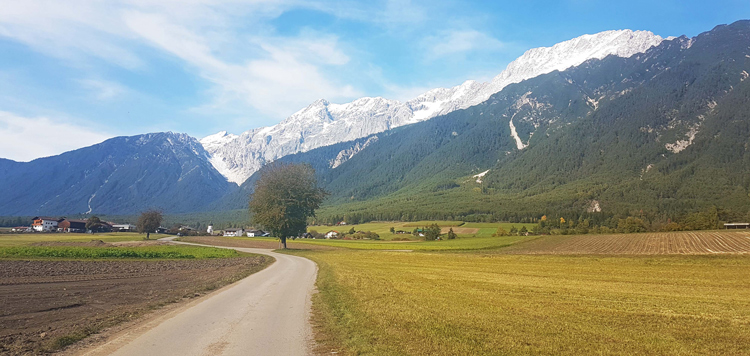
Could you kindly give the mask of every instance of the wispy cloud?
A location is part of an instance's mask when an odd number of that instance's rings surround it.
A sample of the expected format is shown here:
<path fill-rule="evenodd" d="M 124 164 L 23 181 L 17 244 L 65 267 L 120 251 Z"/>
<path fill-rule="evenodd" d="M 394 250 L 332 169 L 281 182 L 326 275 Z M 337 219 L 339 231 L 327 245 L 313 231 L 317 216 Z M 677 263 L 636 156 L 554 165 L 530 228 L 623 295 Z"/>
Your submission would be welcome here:
<path fill-rule="evenodd" d="M 236 28 L 277 16 L 286 9 L 304 5 L 289 1 L 238 0 L 218 1 L 197 0 L 181 1 L 168 0 L 164 1 L 126 0 L 106 2 L 94 1 L 77 1 L 73 3 L 42 0 L 26 0 L 22 2 L 4 2 L 0 17 L 0 36 L 11 38 L 47 55 L 65 59 L 75 66 L 89 66 L 89 59 L 97 59 L 131 70 L 141 70 L 148 65 L 143 48 L 155 48 L 177 57 L 193 68 L 215 87 L 205 92 L 213 95 L 205 105 L 233 105 L 242 109 L 254 109 L 263 114 L 281 118 L 292 113 L 315 99 L 324 98 L 336 99 L 351 98 L 360 94 L 351 84 L 340 81 L 327 73 L 328 68 L 348 64 L 349 56 L 338 46 L 338 36 L 308 31 L 295 36 L 280 36 L 259 26 L 258 34 L 248 38 L 241 36 Z M 110 99 L 121 93 L 122 86 L 110 81 L 84 81 L 83 85 L 99 90 L 98 99 Z M 234 58 L 223 58 L 221 54 L 232 48 L 245 48 Z"/>
<path fill-rule="evenodd" d="M 121 96 L 128 92 L 128 89 L 122 85 L 118 83 L 110 81 L 98 79 L 82 79 L 78 82 L 83 88 L 91 92 L 94 97 L 103 101 L 110 100 Z"/>
<path fill-rule="evenodd" d="M 488 34 L 471 29 L 467 30 L 454 30 L 441 32 L 436 35 L 427 37 L 422 44 L 426 50 L 425 52 L 428 59 L 435 59 L 448 56 L 467 53 L 474 51 L 494 51 L 503 49 L 506 44 Z"/>
<path fill-rule="evenodd" d="M 35 118 L 19 116 L 8 112 L 0 111 L 0 157 L 21 161 L 26 161 L 41 157 L 56 155 L 74 149 L 98 143 L 112 136 L 111 135 L 84 127 L 66 123 L 59 120 L 42 117 Z"/>

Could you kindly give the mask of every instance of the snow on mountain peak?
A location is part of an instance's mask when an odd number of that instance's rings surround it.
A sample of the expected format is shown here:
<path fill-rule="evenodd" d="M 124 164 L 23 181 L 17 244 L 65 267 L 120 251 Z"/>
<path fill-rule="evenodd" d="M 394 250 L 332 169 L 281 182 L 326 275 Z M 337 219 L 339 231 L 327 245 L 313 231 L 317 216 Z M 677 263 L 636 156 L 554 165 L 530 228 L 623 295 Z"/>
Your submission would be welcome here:
<path fill-rule="evenodd" d="M 511 63 L 491 81 L 485 83 L 468 80 L 456 87 L 433 89 L 411 100 L 404 102 L 377 97 L 364 97 L 345 104 L 333 104 L 323 99 L 317 100 L 276 125 L 247 131 L 238 136 L 222 132 L 205 137 L 200 141 L 211 156 L 211 164 L 230 181 L 240 184 L 267 163 L 287 155 L 341 142 L 351 141 L 400 126 L 415 123 L 484 102 L 493 94 L 502 90 L 505 86 L 557 70 L 561 71 L 581 64 L 590 59 L 601 59 L 609 55 L 628 57 L 646 50 L 662 42 L 664 38 L 647 31 L 613 30 L 590 35 L 585 35 L 547 47 L 530 49 Z"/>

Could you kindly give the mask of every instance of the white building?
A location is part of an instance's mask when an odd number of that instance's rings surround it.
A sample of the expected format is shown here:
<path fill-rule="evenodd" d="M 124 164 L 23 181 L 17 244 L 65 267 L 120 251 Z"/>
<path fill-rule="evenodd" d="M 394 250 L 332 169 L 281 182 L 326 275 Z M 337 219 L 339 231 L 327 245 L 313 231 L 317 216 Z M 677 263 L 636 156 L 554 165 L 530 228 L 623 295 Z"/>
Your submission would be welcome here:
<path fill-rule="evenodd" d="M 209 224 L 207 228 L 207 234 L 212 235 L 214 231 L 213 226 L 212 224 Z"/>
<path fill-rule="evenodd" d="M 113 224 L 112 227 L 114 231 L 117 231 L 126 232 L 134 231 L 138 228 L 134 225 L 130 224 Z"/>
<path fill-rule="evenodd" d="M 242 237 L 244 233 L 244 230 L 241 228 L 237 228 L 239 229 L 225 229 L 223 235 L 223 236 L 228 237 Z"/>
<path fill-rule="evenodd" d="M 39 232 L 48 232 L 57 230 L 58 222 L 61 219 L 50 217 L 34 217 L 32 227 L 33 230 Z"/>
<path fill-rule="evenodd" d="M 338 232 L 336 231 L 330 231 L 325 235 L 327 239 L 334 238 L 336 238 L 338 236 Z"/>

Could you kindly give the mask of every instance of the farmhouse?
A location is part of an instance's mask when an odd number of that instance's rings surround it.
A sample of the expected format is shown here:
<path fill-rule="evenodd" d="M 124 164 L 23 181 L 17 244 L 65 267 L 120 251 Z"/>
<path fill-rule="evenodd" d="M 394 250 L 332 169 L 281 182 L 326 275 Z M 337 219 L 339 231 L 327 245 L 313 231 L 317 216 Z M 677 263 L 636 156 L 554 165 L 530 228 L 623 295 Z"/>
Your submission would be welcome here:
<path fill-rule="evenodd" d="M 325 236 L 327 239 L 336 238 L 338 236 L 339 232 L 335 231 L 330 231 L 326 233 Z"/>
<path fill-rule="evenodd" d="M 63 220 L 61 219 L 50 217 L 39 216 L 33 218 L 32 229 L 38 232 L 48 232 L 56 230 L 58 226 L 58 223 Z"/>
<path fill-rule="evenodd" d="M 134 225 L 130 224 L 113 224 L 112 227 L 114 231 L 125 232 L 131 232 L 136 230 L 138 228 Z"/>
<path fill-rule="evenodd" d="M 86 220 L 62 219 L 57 226 L 58 231 L 65 232 L 86 232 Z"/>
<path fill-rule="evenodd" d="M 241 237 L 245 231 L 241 228 L 231 228 L 229 229 L 224 229 L 223 232 L 223 236 L 228 237 Z"/>
<path fill-rule="evenodd" d="M 750 223 L 725 223 L 724 225 L 725 229 L 750 229 Z"/>
<path fill-rule="evenodd" d="M 256 237 L 267 236 L 269 235 L 265 232 L 261 230 L 259 230 L 251 229 L 246 232 L 246 236 L 249 237 Z"/>

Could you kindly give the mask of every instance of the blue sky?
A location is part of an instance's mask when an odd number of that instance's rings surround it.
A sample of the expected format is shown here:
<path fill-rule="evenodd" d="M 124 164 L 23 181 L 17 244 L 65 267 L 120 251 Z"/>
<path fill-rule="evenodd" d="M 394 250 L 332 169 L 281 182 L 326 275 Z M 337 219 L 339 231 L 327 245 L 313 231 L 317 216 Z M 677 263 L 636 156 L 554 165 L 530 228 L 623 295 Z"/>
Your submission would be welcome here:
<path fill-rule="evenodd" d="M 65 1 L 51 0 L 0 1 L 0 157 L 23 161 L 93 144 L 110 137 L 158 131 L 184 132 L 199 138 L 223 130 L 235 133 L 277 123 L 320 97 L 342 104 L 364 95 L 406 100 L 434 87 L 451 87 L 468 79 L 487 80 L 500 72 L 508 63 L 530 48 L 552 45 L 584 34 L 616 29 L 648 30 L 662 36 L 696 35 L 719 24 L 750 18 L 750 1 L 599 1 L 589 0 L 551 1 L 413 1 L 159 0 Z"/>

